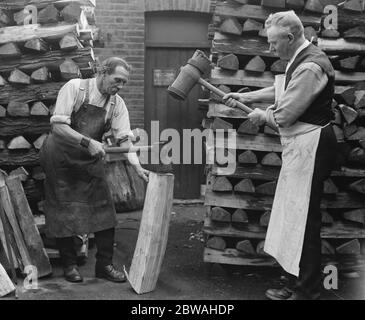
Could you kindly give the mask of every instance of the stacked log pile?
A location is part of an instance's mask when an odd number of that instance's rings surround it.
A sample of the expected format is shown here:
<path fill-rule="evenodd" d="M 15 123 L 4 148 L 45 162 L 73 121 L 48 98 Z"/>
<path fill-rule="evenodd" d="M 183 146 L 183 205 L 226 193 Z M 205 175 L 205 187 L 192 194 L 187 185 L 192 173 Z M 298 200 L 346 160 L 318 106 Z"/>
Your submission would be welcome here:
<path fill-rule="evenodd" d="M 338 139 L 339 153 L 338 159 L 334 159 L 336 168 L 331 177 L 325 184 L 322 205 L 322 251 L 329 261 L 337 263 L 343 269 L 352 268 L 361 261 L 361 252 L 364 253 L 365 223 L 365 129 L 365 29 L 364 1 L 304 0 L 234 0 L 213 2 L 213 21 L 209 29 L 209 36 L 212 41 L 211 55 L 214 65 L 210 81 L 226 92 L 233 92 L 259 89 L 273 85 L 276 74 L 284 74 L 286 65 L 270 52 L 263 23 L 271 12 L 294 9 L 303 22 L 307 39 L 314 42 L 327 53 L 336 70 L 336 92 L 333 103 L 333 109 L 336 116 L 332 123 Z M 281 162 L 282 149 L 278 136 L 268 127 L 257 127 L 248 122 L 243 111 L 226 107 L 219 98 L 212 95 L 207 105 L 208 111 L 202 127 L 218 130 L 235 129 L 237 133 L 236 154 L 236 171 L 232 174 L 226 175 L 217 157 L 215 164 L 208 166 L 206 199 L 207 213 L 204 229 L 207 239 L 204 257 L 205 262 L 245 265 L 278 265 L 275 261 L 262 251 Z M 338 28 L 325 28 L 326 5 L 336 6 L 338 13 Z M 230 152 L 227 147 L 228 132 L 224 138 L 216 136 L 215 147 Z M 265 103 L 252 104 L 251 108 L 266 108 L 271 104 Z"/>

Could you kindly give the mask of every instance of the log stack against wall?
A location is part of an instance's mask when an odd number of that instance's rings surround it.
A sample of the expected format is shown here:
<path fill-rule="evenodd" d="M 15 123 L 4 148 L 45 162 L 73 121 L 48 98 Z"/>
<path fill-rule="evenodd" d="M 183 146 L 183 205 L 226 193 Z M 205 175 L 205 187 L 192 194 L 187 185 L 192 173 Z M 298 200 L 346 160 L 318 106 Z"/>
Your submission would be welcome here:
<path fill-rule="evenodd" d="M 306 37 L 315 42 L 327 53 L 336 71 L 336 93 L 333 102 L 333 109 L 336 116 L 332 124 L 336 133 L 340 152 L 335 164 L 336 168 L 331 177 L 325 184 L 322 206 L 322 251 L 327 261 L 337 261 L 342 270 L 357 268 L 364 252 L 365 179 L 365 43 L 364 38 L 365 16 L 359 8 L 350 5 L 351 1 L 345 4 L 338 0 L 278 1 L 260 1 L 256 0 L 238 1 L 212 1 L 213 19 L 209 29 L 209 37 L 212 41 L 211 56 L 215 66 L 212 71 L 210 82 L 218 86 L 224 86 L 225 91 L 254 90 L 273 85 L 275 75 L 284 73 L 286 65 L 270 52 L 263 23 L 271 12 L 294 9 L 304 24 Z M 270 212 L 280 169 L 282 148 L 278 136 L 268 127 L 256 127 L 247 122 L 246 116 L 241 110 L 228 108 L 212 95 L 208 105 L 207 116 L 202 127 L 226 130 L 231 127 L 237 130 L 236 157 L 236 171 L 232 174 L 226 175 L 219 161 L 208 167 L 205 202 L 207 209 L 204 231 L 207 237 L 204 258 L 205 262 L 244 265 L 278 265 L 275 261 L 264 253 L 262 249 L 270 216 Z M 338 30 L 324 28 L 324 4 L 338 7 Z M 228 152 L 228 134 L 224 138 L 215 136 L 215 146 Z M 251 104 L 252 108 L 267 108 L 270 104 Z M 214 146 L 207 146 L 214 151 Z"/>

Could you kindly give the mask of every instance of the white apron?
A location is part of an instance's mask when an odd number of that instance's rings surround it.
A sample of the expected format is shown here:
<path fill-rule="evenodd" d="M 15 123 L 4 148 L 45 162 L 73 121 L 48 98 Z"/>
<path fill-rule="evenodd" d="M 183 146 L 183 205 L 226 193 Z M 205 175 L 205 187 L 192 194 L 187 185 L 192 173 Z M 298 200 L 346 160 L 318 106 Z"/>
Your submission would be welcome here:
<path fill-rule="evenodd" d="M 320 137 L 322 127 L 298 122 L 289 128 L 280 129 L 281 142 L 283 147 L 282 162 L 282 168 L 279 177 L 266 238 L 265 243 L 264 251 L 275 258 L 285 271 L 299 277 L 299 265 L 301 257 L 308 213 L 315 159 Z"/>

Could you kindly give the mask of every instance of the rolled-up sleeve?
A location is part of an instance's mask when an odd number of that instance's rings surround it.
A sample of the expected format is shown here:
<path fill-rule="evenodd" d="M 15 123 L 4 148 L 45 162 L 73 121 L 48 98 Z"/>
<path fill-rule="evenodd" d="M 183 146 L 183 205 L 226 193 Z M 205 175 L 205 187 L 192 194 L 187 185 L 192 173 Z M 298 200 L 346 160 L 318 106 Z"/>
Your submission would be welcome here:
<path fill-rule="evenodd" d="M 129 113 L 124 101 L 121 97 L 117 96 L 116 103 L 112 117 L 111 126 L 111 130 L 113 135 L 116 140 L 121 139 L 127 136 L 131 138 L 135 137 L 134 136 L 132 131 L 131 130 L 130 124 Z"/>
<path fill-rule="evenodd" d="M 58 95 L 54 112 L 50 120 L 51 123 L 64 123 L 70 125 L 71 123 L 71 115 L 75 106 L 79 90 L 80 84 L 80 79 L 73 79 L 66 83 L 60 90 Z"/>
<path fill-rule="evenodd" d="M 313 62 L 309 62 L 301 65 L 295 70 L 289 83 L 285 91 L 277 102 L 275 109 L 268 109 L 266 115 L 267 121 L 280 127 L 289 127 L 294 124 L 324 89 L 328 82 L 328 78 L 327 76 L 320 66 Z"/>

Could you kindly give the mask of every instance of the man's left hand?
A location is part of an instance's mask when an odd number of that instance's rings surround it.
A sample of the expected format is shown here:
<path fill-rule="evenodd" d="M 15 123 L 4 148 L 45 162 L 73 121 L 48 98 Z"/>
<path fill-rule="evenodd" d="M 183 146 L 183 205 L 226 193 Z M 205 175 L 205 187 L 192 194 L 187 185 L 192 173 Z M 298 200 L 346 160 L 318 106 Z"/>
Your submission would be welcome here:
<path fill-rule="evenodd" d="M 248 115 L 248 117 L 253 124 L 260 126 L 264 124 L 265 124 L 266 120 L 266 112 L 260 109 L 256 108 L 253 112 Z"/>

